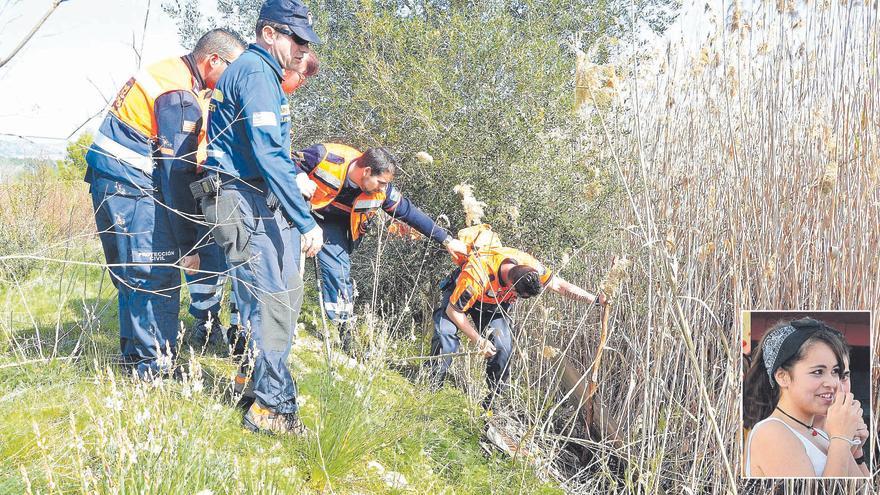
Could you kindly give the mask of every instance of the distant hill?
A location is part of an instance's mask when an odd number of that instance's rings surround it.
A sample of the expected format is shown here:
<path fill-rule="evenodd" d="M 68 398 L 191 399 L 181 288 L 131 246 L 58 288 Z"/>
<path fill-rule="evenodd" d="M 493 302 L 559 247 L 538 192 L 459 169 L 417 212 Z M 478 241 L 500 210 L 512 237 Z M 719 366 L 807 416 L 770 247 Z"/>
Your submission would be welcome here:
<path fill-rule="evenodd" d="M 6 163 L 5 158 L 26 158 L 47 159 L 56 160 L 64 158 L 65 155 L 67 142 L 59 140 L 35 140 L 11 137 L 0 137 L 0 163 Z"/>
<path fill-rule="evenodd" d="M 42 165 L 56 166 L 56 161 L 65 158 L 66 141 L 53 141 L 44 143 L 12 138 L 0 138 L 0 182 L 4 182 L 21 173 L 35 168 Z"/>

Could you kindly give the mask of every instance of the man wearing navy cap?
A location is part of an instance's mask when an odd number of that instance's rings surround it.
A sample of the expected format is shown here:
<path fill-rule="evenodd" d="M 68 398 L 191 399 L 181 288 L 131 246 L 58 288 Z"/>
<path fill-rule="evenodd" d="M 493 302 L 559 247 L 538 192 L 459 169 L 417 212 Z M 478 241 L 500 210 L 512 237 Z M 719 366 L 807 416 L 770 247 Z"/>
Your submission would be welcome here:
<path fill-rule="evenodd" d="M 301 234 L 302 250 L 312 257 L 320 250 L 323 242 L 322 230 L 311 217 L 308 205 L 296 180 L 296 167 L 290 156 L 290 118 L 288 100 L 282 88 L 284 69 L 296 69 L 309 49 L 309 43 L 320 42 L 312 27 L 312 17 L 307 7 L 297 0 L 267 0 L 261 8 L 256 27 L 256 41 L 229 67 L 220 80 L 211 102 L 206 169 L 210 171 L 209 177 L 199 183 L 193 192 L 201 200 L 207 223 L 212 225 L 214 238 L 224 251 L 231 270 L 234 290 L 242 324 L 251 331 L 250 354 L 240 373 L 250 374 L 255 400 L 243 417 L 243 426 L 249 430 L 271 433 L 303 433 L 304 429 L 297 415 L 297 389 L 287 365 L 294 330 L 302 301 L 303 284 L 296 266 L 300 253 L 295 251 L 291 227 Z"/>

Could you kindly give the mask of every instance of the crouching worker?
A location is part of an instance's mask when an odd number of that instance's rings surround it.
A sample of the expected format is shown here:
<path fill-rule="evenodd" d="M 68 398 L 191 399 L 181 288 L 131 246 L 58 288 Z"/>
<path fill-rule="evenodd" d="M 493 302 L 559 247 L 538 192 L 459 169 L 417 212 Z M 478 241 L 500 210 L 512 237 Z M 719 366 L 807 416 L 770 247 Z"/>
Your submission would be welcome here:
<path fill-rule="evenodd" d="M 512 303 L 518 298 L 530 298 L 547 289 L 574 300 L 592 303 L 598 301 L 596 296 L 554 274 L 529 254 L 512 248 L 498 247 L 484 247 L 475 251 L 464 260 L 463 264 L 439 284 L 442 291 L 441 303 L 433 314 L 434 332 L 432 339 L 432 356 L 444 356 L 433 363 L 433 384 L 436 388 L 442 385 L 452 361 L 452 354 L 458 352 L 460 341 L 457 331 L 461 331 L 476 346 L 478 351 L 487 361 L 486 365 L 488 394 L 481 404 L 487 411 L 509 376 L 509 366 L 512 349 L 512 335 L 510 313 Z M 605 296 L 599 293 L 598 303 L 605 304 Z"/>

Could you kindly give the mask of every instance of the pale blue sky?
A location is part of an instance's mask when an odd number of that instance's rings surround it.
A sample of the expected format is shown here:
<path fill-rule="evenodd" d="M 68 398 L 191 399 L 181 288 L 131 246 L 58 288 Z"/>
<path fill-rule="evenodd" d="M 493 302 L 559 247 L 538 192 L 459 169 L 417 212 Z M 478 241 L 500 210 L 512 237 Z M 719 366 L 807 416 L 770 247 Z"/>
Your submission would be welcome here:
<path fill-rule="evenodd" d="M 162 10 L 162 0 L 68 0 L 57 9 L 40 31 L 10 63 L 0 69 L 0 140 L 4 133 L 61 138 L 68 136 L 82 123 L 105 106 L 105 98 L 111 98 L 128 77 L 137 71 L 137 60 L 132 47 L 133 38 L 137 48 L 143 46 L 144 64 L 185 52 L 179 44 L 175 24 Z M 6 56 L 51 4 L 51 0 L 0 0 L 0 56 Z M 216 14 L 216 0 L 202 0 L 203 14 Z M 683 35 L 680 26 L 676 26 L 666 35 L 675 40 Z M 150 12 L 145 37 L 143 26 L 149 2 Z M 696 10 L 690 0 L 685 2 L 692 17 Z M 97 127 L 94 121 L 87 129 Z"/>
<path fill-rule="evenodd" d="M 173 22 L 161 9 L 162 0 L 68 0 L 58 8 L 39 32 L 17 56 L 0 70 L 0 132 L 64 138 L 89 117 L 104 107 L 106 98 L 111 98 L 128 77 L 137 70 L 137 59 L 132 48 L 132 39 L 139 50 L 143 45 L 143 61 L 148 62 L 184 52 L 178 42 L 176 28 Z M 0 0 L 0 54 L 5 57 L 48 8 L 52 0 Z M 150 12 L 145 37 L 143 26 L 149 2 Z M 208 1 L 205 8 L 212 9 L 216 3 Z"/>

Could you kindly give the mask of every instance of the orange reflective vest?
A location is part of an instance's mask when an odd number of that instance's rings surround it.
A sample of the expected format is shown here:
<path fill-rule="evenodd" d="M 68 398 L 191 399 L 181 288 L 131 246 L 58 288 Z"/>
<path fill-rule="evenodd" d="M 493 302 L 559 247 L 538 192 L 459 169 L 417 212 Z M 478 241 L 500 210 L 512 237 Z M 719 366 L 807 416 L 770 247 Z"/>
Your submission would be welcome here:
<path fill-rule="evenodd" d="M 464 312 L 471 308 L 478 302 L 489 304 L 498 304 L 506 302 L 512 302 L 517 296 L 512 286 L 502 285 L 499 274 L 502 263 L 509 260 L 517 264 L 529 266 L 537 270 L 542 285 L 546 286 L 552 278 L 552 272 L 529 254 L 512 248 L 502 247 L 485 247 L 468 256 L 468 260 L 463 266 L 460 274 L 456 280 L 450 302 L 457 310 Z"/>
<path fill-rule="evenodd" d="M 350 213 L 350 225 L 352 240 L 356 240 L 366 232 L 367 223 L 376 213 L 386 200 L 386 191 L 371 193 L 362 192 L 355 200 L 351 206 L 337 202 L 336 198 L 343 188 L 351 163 L 362 155 L 361 151 L 346 145 L 331 143 L 324 143 L 325 153 L 318 165 L 307 175 L 318 186 L 310 201 L 314 210 L 318 210 L 327 206 L 331 205 L 343 211 Z"/>
<path fill-rule="evenodd" d="M 94 144 L 99 146 L 108 159 L 120 160 L 133 167 L 151 175 L 154 167 L 152 151 L 158 133 L 154 109 L 156 99 L 164 93 L 183 90 L 193 91 L 196 95 L 206 122 L 208 102 L 210 91 L 198 88 L 198 82 L 182 58 L 176 57 L 159 62 L 142 70 L 128 81 L 119 92 L 113 102 L 104 123 L 95 137 Z M 203 163 L 206 156 L 206 126 L 202 125 L 198 132 L 198 146 L 197 157 L 198 163 Z M 193 122 L 192 126 L 195 131 L 198 123 Z"/>

